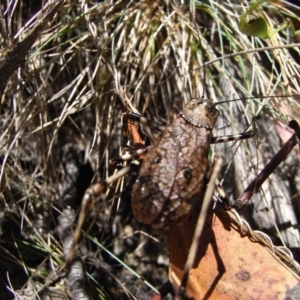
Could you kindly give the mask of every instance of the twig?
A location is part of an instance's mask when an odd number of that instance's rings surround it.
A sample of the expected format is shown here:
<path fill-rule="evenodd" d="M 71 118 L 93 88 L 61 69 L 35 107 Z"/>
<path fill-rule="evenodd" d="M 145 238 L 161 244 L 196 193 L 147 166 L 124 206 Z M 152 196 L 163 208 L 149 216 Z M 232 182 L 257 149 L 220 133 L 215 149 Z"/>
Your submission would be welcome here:
<path fill-rule="evenodd" d="M 289 127 L 294 130 L 295 133 L 298 139 L 298 143 L 300 147 L 300 128 L 298 122 L 294 120 L 291 120 L 289 123 Z"/>
<path fill-rule="evenodd" d="M 236 202 L 234 203 L 233 207 L 238 210 L 241 209 L 244 205 L 261 186 L 263 183 L 277 167 L 281 162 L 285 160 L 287 156 L 291 151 L 297 143 L 296 133 L 292 135 L 292 136 L 284 145 L 273 157 L 269 162 L 259 174 L 248 186 L 238 198 Z M 298 130 L 298 133 L 300 137 L 300 130 Z"/>
<path fill-rule="evenodd" d="M 193 239 L 185 266 L 183 275 L 181 283 L 181 288 L 185 288 L 188 278 L 189 272 L 193 265 L 195 261 L 199 244 L 200 239 L 202 234 L 208 211 L 214 191 L 217 178 L 223 163 L 223 156 L 218 156 L 214 162 L 213 169 L 208 186 L 207 187 L 203 201 L 200 214 L 197 223 Z"/>

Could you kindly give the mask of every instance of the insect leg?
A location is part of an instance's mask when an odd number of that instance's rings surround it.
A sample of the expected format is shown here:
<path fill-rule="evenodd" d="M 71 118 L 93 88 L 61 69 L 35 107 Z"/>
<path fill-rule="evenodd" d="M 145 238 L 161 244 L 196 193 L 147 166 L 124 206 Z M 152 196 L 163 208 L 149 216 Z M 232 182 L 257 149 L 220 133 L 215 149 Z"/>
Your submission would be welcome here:
<path fill-rule="evenodd" d="M 145 118 L 130 112 L 124 114 L 122 119 L 123 123 L 123 134 L 122 147 L 129 151 L 129 153 L 126 153 L 118 157 L 112 158 L 114 159 L 109 160 L 110 165 L 117 165 L 125 161 L 127 161 L 140 158 L 148 151 L 149 147 L 145 147 L 143 141 L 140 136 L 136 127 L 132 121 L 139 121 L 145 124 L 145 120 L 150 123 L 151 121 Z M 129 132 L 133 139 L 135 147 L 128 145 Z M 160 126 L 159 124 L 154 122 L 156 129 Z"/>
<path fill-rule="evenodd" d="M 252 130 L 240 134 L 223 136 L 224 137 L 212 137 L 211 142 L 211 144 L 222 143 L 226 142 L 231 141 L 241 140 L 251 138 L 256 135 L 257 131 L 256 121 L 258 117 L 253 117 L 252 120 Z"/>
<path fill-rule="evenodd" d="M 124 148 L 128 150 L 133 150 L 136 148 L 128 145 L 129 135 L 129 131 L 134 141 L 135 146 L 137 147 L 141 147 L 144 145 L 143 142 L 143 141 L 140 136 L 137 129 L 134 125 L 133 120 L 129 116 L 130 113 L 128 112 L 123 115 L 122 120 L 123 139 L 121 145 Z"/>
<path fill-rule="evenodd" d="M 84 221 L 85 221 L 87 212 L 89 208 L 94 202 L 96 197 L 102 193 L 108 186 L 115 182 L 120 178 L 127 174 L 131 171 L 133 166 L 137 162 L 133 162 L 120 170 L 115 174 L 109 177 L 104 181 L 95 184 L 88 188 L 83 198 L 81 208 L 79 215 L 78 222 L 74 234 L 72 243 L 68 254 L 67 263 L 67 268 L 71 264 L 75 257 L 76 251 L 77 246 L 81 236 L 81 232 Z"/>
<path fill-rule="evenodd" d="M 138 122 L 151 128 L 159 132 L 161 132 L 164 130 L 164 126 L 152 120 L 146 118 L 138 114 L 131 112 L 126 112 L 123 116 L 123 120 L 124 124 L 130 120 Z"/>
<path fill-rule="evenodd" d="M 114 158 L 109 160 L 109 164 L 112 165 L 116 165 L 125 161 L 127 161 L 135 159 L 142 158 L 143 154 L 147 153 L 148 149 L 152 146 L 149 146 L 144 148 L 138 149 L 136 150 L 131 153 L 125 153 L 124 155 L 117 157 Z"/>

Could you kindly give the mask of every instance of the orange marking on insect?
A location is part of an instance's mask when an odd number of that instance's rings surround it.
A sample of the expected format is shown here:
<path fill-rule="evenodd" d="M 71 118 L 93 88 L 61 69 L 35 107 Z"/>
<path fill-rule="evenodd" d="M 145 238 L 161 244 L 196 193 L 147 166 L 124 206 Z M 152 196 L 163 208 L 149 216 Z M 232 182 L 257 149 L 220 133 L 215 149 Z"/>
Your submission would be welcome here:
<path fill-rule="evenodd" d="M 128 120 L 128 130 L 130 133 L 132 137 L 134 144 L 137 148 L 142 148 L 144 147 L 144 143 L 143 140 L 140 135 L 138 131 L 136 125 L 135 127 L 134 121 L 130 120 Z"/>

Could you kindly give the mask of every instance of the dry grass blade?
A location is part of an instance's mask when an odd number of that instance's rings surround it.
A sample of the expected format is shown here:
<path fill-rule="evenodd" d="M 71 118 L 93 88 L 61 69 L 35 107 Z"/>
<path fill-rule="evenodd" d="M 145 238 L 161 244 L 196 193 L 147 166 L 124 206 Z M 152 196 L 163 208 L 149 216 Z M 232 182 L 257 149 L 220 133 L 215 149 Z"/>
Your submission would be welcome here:
<path fill-rule="evenodd" d="M 40 35 L 46 24 L 57 12 L 63 1 L 55 1 L 58 3 L 51 3 L 51 2 L 44 6 L 40 13 L 37 17 L 35 23 L 29 24 L 19 32 L 17 37 L 8 45 L 1 49 L 0 58 L 0 92 L 5 87 L 8 80 L 13 73 L 19 66 L 24 60 L 26 56 L 36 40 Z M 20 41 L 17 40 L 23 35 Z M 27 29 L 31 27 L 34 28 Z"/>

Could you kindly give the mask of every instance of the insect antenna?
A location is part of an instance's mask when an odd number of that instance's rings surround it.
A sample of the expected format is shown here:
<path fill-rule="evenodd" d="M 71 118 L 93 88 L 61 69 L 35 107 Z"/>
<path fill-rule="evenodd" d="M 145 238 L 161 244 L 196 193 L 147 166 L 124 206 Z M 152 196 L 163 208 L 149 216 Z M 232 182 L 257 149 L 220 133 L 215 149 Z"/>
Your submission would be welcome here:
<path fill-rule="evenodd" d="M 225 103 L 240 101 L 249 100 L 257 99 L 274 98 L 280 98 L 293 97 L 300 96 L 297 94 L 293 94 L 291 95 L 284 95 L 264 96 L 260 96 L 250 97 L 242 98 L 227 100 L 222 101 L 214 103 L 214 106 Z"/>

